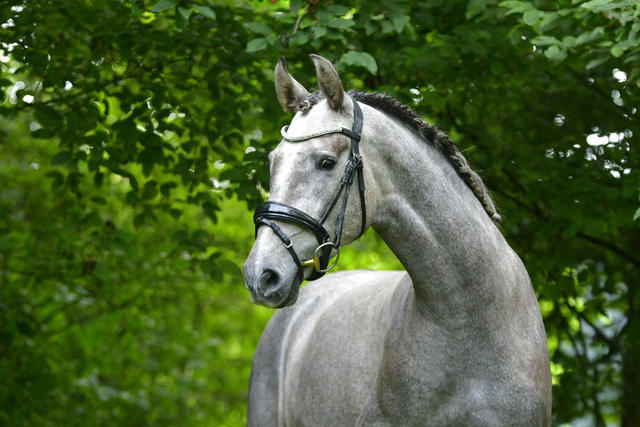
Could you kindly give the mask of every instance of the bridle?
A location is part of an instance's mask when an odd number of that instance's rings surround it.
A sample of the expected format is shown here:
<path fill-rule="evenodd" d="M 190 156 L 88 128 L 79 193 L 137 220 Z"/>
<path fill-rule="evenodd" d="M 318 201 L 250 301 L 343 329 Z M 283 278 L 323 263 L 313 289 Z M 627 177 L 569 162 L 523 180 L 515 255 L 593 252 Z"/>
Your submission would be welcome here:
<path fill-rule="evenodd" d="M 256 236 L 260 226 L 264 224 L 272 228 L 282 241 L 294 260 L 298 268 L 297 276 L 301 283 L 304 279 L 304 266 L 313 266 L 314 270 L 307 279 L 311 281 L 320 278 L 337 264 L 340 252 L 340 245 L 344 220 L 350 188 L 357 173 L 362 215 L 360 237 L 366 230 L 365 190 L 362 158 L 359 151 L 359 144 L 363 123 L 362 111 L 355 99 L 351 98 L 354 106 L 354 118 L 352 130 L 344 128 L 336 128 L 298 137 L 292 137 L 287 134 L 288 126 L 283 127 L 281 133 L 285 140 L 296 142 L 310 139 L 328 134 L 341 133 L 351 137 L 351 147 L 343 176 L 339 187 L 329 207 L 319 221 L 302 211 L 292 206 L 273 201 L 265 201 L 257 207 L 254 218 Z M 290 239 L 273 220 L 293 223 L 308 229 L 315 235 L 319 245 L 316 249 L 312 259 L 301 262 L 293 247 Z M 333 241 L 323 225 L 336 205 L 343 191 L 344 195 L 341 208 L 336 221 L 336 233 Z M 338 253 L 335 261 L 331 266 L 327 267 L 331 258 L 332 249 L 336 249 Z"/>

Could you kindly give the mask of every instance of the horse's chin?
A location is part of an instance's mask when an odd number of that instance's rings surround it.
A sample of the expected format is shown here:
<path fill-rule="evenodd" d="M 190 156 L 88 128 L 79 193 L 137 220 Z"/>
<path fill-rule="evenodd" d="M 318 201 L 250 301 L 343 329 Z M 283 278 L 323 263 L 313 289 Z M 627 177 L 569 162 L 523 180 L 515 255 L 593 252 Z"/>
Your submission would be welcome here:
<path fill-rule="evenodd" d="M 300 284 L 296 278 L 296 280 L 297 284 L 293 284 L 290 291 L 285 299 L 276 307 L 274 308 L 279 309 L 284 308 L 293 305 L 297 300 L 299 295 L 300 289 Z"/>

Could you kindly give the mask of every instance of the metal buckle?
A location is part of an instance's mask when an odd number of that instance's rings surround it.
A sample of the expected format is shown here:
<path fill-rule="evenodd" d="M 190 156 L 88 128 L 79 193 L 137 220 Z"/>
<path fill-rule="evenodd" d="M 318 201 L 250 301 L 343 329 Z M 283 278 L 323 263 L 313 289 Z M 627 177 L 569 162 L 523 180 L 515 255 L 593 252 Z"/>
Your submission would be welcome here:
<path fill-rule="evenodd" d="M 336 266 L 340 256 L 340 248 L 334 246 L 333 242 L 326 242 L 316 248 L 313 259 L 308 260 L 304 261 L 300 264 L 303 266 L 313 266 L 315 270 L 321 273 L 325 273 L 329 271 Z M 320 259 L 318 253 L 323 247 L 331 245 L 337 252 L 335 260 L 333 264 L 329 267 L 325 269 L 320 269 Z"/>

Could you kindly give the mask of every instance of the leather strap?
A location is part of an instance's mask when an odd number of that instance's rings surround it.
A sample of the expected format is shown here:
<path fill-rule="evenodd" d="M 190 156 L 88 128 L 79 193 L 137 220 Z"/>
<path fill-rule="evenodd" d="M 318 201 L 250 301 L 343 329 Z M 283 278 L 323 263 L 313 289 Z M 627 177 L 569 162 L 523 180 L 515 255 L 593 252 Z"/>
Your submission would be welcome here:
<path fill-rule="evenodd" d="M 262 217 L 256 219 L 256 233 L 259 226 L 258 224 L 264 224 L 268 226 L 274 230 L 274 231 L 281 239 L 284 242 L 285 246 L 290 253 L 296 264 L 298 268 L 297 273 L 301 283 L 304 279 L 304 270 L 302 266 L 301 262 L 294 249 L 292 243 L 287 235 L 281 229 L 278 225 L 266 218 Z"/>
<path fill-rule="evenodd" d="M 302 226 L 312 231 L 320 244 L 330 241 L 330 236 L 321 224 L 313 218 L 304 212 L 294 207 L 275 201 L 266 201 L 259 205 L 254 214 L 254 222 L 264 217 L 274 220 L 280 220 L 288 222 L 292 222 Z M 257 235 L 257 226 L 256 233 Z"/>
<path fill-rule="evenodd" d="M 309 136 L 301 137 L 292 140 L 303 140 L 331 133 L 343 133 L 351 138 L 351 148 L 343 176 L 339 187 L 328 209 L 319 221 L 298 209 L 280 202 L 268 201 L 261 203 L 256 210 L 254 218 L 256 236 L 259 227 L 264 224 L 272 228 L 285 245 L 298 267 L 297 277 L 304 281 L 304 271 L 300 260 L 296 253 L 288 236 L 271 220 L 276 220 L 295 223 L 312 231 L 320 245 L 332 242 L 320 250 L 320 269 L 325 270 L 330 260 L 332 247 L 339 249 L 341 240 L 343 225 L 350 189 L 357 173 L 362 215 L 361 229 L 358 238 L 366 231 L 366 220 L 365 189 L 362 158 L 359 151 L 359 145 L 363 123 L 363 115 L 360 107 L 356 100 L 352 98 L 354 109 L 354 119 L 352 130 L 344 128 L 332 130 Z M 343 191 L 344 196 L 341 208 L 336 221 L 336 234 L 333 241 L 323 225 L 335 206 Z M 324 275 L 325 271 L 314 270 L 306 280 L 316 280 Z M 285 128 L 283 132 L 283 137 L 288 138 Z"/>

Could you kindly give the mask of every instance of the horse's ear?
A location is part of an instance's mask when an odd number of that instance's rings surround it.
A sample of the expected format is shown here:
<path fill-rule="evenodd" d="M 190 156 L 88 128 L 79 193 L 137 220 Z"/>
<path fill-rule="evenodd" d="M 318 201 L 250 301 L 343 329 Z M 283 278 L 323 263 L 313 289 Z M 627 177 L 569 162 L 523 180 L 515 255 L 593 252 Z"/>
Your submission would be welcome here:
<path fill-rule="evenodd" d="M 297 106 L 310 95 L 306 89 L 290 75 L 285 65 L 284 56 L 278 62 L 275 68 L 274 75 L 275 85 L 277 97 L 286 112 L 291 112 L 296 111 Z"/>
<path fill-rule="evenodd" d="M 344 99 L 344 90 L 338 74 L 331 62 L 324 58 L 315 54 L 311 54 L 310 57 L 314 62 L 316 69 L 318 84 L 322 92 L 325 96 L 331 108 L 337 111 L 342 107 Z"/>

